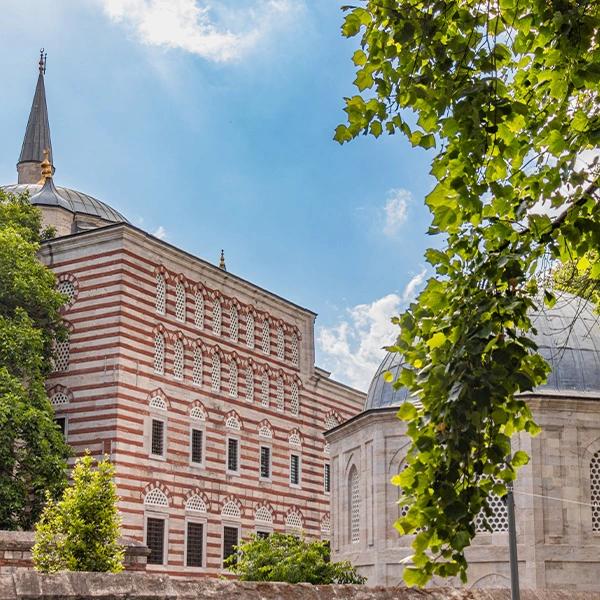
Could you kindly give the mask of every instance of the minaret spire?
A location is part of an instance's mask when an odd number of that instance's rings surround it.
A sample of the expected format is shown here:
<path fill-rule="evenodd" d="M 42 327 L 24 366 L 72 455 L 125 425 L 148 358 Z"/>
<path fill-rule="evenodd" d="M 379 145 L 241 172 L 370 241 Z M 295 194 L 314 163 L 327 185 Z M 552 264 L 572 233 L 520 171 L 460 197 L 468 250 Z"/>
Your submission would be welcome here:
<path fill-rule="evenodd" d="M 44 157 L 44 149 L 48 150 L 48 160 L 53 166 L 53 159 L 45 91 L 44 78 L 46 70 L 46 59 L 47 55 L 42 47 L 38 64 L 39 74 L 29 117 L 17 168 L 18 174 L 18 183 L 36 184 L 40 179 L 41 173 L 41 164 Z M 51 172 L 54 173 L 54 165 Z"/>

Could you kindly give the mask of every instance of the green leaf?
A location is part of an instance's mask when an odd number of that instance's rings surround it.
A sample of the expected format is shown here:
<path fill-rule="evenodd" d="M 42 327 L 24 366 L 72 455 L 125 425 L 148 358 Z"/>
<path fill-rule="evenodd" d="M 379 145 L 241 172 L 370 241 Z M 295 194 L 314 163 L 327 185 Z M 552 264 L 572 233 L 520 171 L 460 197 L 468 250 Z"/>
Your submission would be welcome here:
<path fill-rule="evenodd" d="M 528 464 L 530 459 L 527 453 L 523 451 L 516 451 L 512 458 L 512 463 L 514 467 L 520 467 Z"/>
<path fill-rule="evenodd" d="M 447 338 L 443 332 L 436 332 L 427 342 L 427 344 L 431 350 L 441 347 L 445 343 Z"/>
<path fill-rule="evenodd" d="M 404 402 L 399 408 L 397 413 L 397 417 L 401 420 L 408 421 L 413 421 L 417 416 L 417 411 L 413 403 L 409 402 Z"/>

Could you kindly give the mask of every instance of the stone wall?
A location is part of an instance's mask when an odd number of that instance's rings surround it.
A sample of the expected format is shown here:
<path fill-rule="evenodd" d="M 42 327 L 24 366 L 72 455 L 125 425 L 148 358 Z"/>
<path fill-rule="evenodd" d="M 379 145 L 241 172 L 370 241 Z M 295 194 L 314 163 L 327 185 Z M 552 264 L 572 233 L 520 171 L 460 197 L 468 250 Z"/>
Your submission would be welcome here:
<path fill-rule="evenodd" d="M 34 544 L 34 533 L 29 531 L 10 531 L 0 530 L 0 575 L 25 570 L 33 569 L 31 550 Z M 120 542 L 125 548 L 125 558 L 124 563 L 126 571 L 145 571 L 147 557 L 150 551 L 144 544 L 128 538 L 122 538 Z"/>
<path fill-rule="evenodd" d="M 412 600 L 510 600 L 510 591 L 506 589 L 484 590 L 429 589 L 425 590 L 344 585 L 326 586 L 313 586 L 308 584 L 258 583 L 206 578 L 192 580 L 172 579 L 168 577 L 141 573 L 102 574 L 98 573 L 62 573 L 54 575 L 45 575 L 30 571 L 23 571 L 0 576 L 0 600 L 82 600 L 95 599 L 118 600 L 199 600 L 203 599 L 236 600 Z M 600 600 L 600 593 L 582 593 L 553 590 L 539 591 L 524 590 L 520 593 L 522 600 Z"/>

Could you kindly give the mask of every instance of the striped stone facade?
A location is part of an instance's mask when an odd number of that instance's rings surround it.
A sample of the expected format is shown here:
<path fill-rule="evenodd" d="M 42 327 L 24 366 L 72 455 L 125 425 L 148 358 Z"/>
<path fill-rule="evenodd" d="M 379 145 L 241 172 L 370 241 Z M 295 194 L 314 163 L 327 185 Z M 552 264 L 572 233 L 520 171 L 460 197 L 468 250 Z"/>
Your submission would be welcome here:
<path fill-rule="evenodd" d="M 54 239 L 43 244 L 42 258 L 56 273 L 62 290 L 72 298 L 64 313 L 70 330 L 69 342 L 57 348 L 57 370 L 47 383 L 57 416 L 76 455 L 88 448 L 95 455 L 108 454 L 115 464 L 124 535 L 143 542 L 163 527 L 164 551 L 160 564 L 148 564 L 148 570 L 177 575 L 214 575 L 222 572 L 224 535 L 231 542 L 232 532 L 243 538 L 254 532 L 301 531 L 310 538 L 328 538 L 330 530 L 329 502 L 324 473 L 330 458 L 322 432 L 360 412 L 365 395 L 332 380 L 314 365 L 314 314 L 124 223 Z M 260 455 L 270 458 L 270 473 L 260 471 Z M 238 464 L 228 463 L 237 446 Z"/>

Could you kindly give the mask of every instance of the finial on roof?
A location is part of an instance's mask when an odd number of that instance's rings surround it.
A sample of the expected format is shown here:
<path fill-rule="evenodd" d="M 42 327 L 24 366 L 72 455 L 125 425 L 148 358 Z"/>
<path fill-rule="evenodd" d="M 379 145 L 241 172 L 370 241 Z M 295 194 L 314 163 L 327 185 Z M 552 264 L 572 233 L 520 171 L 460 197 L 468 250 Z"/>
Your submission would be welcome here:
<path fill-rule="evenodd" d="M 41 48 L 40 50 L 39 69 L 40 74 L 44 75 L 46 71 L 46 67 L 47 53 L 46 54 L 44 48 Z"/>
<path fill-rule="evenodd" d="M 52 177 L 52 165 L 49 159 L 49 151 L 47 148 L 43 148 L 43 155 L 44 157 L 41 163 L 41 178 L 37 183 L 43 185 L 47 179 Z"/>
<path fill-rule="evenodd" d="M 227 270 L 225 260 L 224 254 L 224 250 L 222 249 L 221 251 L 219 267 L 224 270 L 226 271 Z"/>

